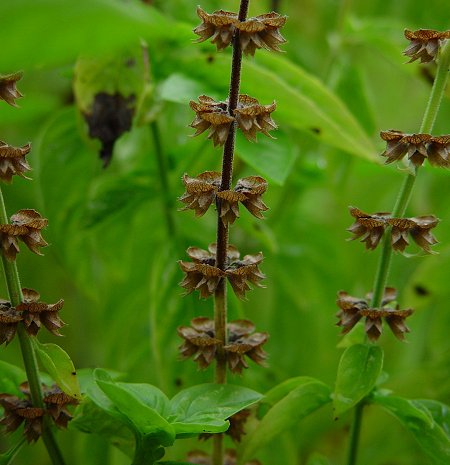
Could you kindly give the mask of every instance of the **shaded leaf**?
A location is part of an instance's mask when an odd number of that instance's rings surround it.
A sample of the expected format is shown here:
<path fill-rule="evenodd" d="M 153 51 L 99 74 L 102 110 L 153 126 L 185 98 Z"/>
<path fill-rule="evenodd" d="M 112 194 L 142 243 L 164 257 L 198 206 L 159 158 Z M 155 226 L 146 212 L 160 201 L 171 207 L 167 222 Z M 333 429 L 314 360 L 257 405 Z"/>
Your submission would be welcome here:
<path fill-rule="evenodd" d="M 339 363 L 333 402 L 335 417 L 340 415 L 355 405 L 371 392 L 381 372 L 383 364 L 383 351 L 379 346 L 368 344 L 355 344 L 344 351 Z"/>
<path fill-rule="evenodd" d="M 290 392 L 272 407 L 263 418 L 257 427 L 245 437 L 242 443 L 241 458 L 242 463 L 254 458 L 263 446 L 268 445 L 274 438 L 295 425 L 302 419 L 322 406 L 330 402 L 331 389 L 325 384 L 312 378 L 305 378 L 302 383 Z"/>
<path fill-rule="evenodd" d="M 49 343 L 45 344 L 40 343 L 36 338 L 31 338 L 38 358 L 43 367 L 63 391 L 67 394 L 79 400 L 81 399 L 80 389 L 74 365 L 68 354 L 58 345 Z"/>
<path fill-rule="evenodd" d="M 387 396 L 376 392 L 372 398 L 373 402 L 383 407 L 400 421 L 406 429 L 412 433 L 423 450 L 435 465 L 446 465 L 450 456 L 450 441 L 449 437 L 444 430 L 434 418 L 426 406 L 429 401 L 417 400 L 410 400 L 399 397 Z M 432 410 L 436 410 L 435 402 L 431 400 Z"/>
<path fill-rule="evenodd" d="M 27 379 L 26 374 L 24 370 L 16 366 L 6 362 L 0 360 L 0 393 L 6 393 L 20 396 L 21 392 L 18 386 Z"/>

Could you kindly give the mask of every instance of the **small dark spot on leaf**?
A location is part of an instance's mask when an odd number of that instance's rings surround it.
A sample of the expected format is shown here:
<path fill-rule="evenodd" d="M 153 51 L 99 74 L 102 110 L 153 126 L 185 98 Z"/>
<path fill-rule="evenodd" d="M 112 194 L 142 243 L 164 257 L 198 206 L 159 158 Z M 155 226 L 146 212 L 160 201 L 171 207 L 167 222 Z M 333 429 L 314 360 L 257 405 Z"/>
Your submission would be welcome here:
<path fill-rule="evenodd" d="M 322 131 L 321 128 L 315 127 L 311 127 L 310 130 L 314 133 L 320 135 Z"/>
<path fill-rule="evenodd" d="M 136 65 L 136 61 L 135 58 L 129 58 L 125 60 L 125 66 L 129 68 L 131 68 Z"/>
<path fill-rule="evenodd" d="M 206 59 L 207 63 L 213 63 L 215 61 L 215 57 L 211 54 L 207 55 Z"/>
<path fill-rule="evenodd" d="M 419 284 L 418 284 L 414 286 L 414 290 L 417 295 L 422 296 L 428 296 L 430 293 L 430 291 L 425 287 Z"/>
<path fill-rule="evenodd" d="M 177 377 L 174 381 L 175 386 L 179 387 L 182 386 L 183 383 L 181 378 Z"/>
<path fill-rule="evenodd" d="M 71 372 L 71 375 L 76 376 L 76 371 L 72 371 L 74 372 Z"/>
<path fill-rule="evenodd" d="M 91 113 L 83 115 L 89 127 L 89 133 L 90 137 L 100 139 L 102 146 L 99 156 L 103 161 L 103 166 L 107 167 L 110 163 L 115 142 L 122 134 L 130 129 L 134 112 L 132 105 L 135 99 L 134 94 L 127 98 L 117 93 L 112 95 L 100 91 L 95 97 Z"/>

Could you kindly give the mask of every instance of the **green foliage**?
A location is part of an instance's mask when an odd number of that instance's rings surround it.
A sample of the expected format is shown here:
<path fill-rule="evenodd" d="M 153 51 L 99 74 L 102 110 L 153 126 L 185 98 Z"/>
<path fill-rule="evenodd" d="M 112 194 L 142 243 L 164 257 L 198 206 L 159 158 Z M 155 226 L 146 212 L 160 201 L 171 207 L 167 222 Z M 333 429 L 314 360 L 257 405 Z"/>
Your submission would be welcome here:
<path fill-rule="evenodd" d="M 433 464 L 440 465 L 444 465 L 448 463 L 448 459 L 450 455 L 450 439 L 448 433 L 448 407 L 435 401 L 419 400 L 410 400 L 381 393 L 375 393 L 373 400 L 376 404 L 380 405 L 399 420 L 406 429 L 413 434 L 420 446 L 431 459 Z M 445 424 L 447 429 L 443 429 Z"/>
<path fill-rule="evenodd" d="M 381 373 L 383 365 L 383 350 L 378 346 L 370 344 L 356 344 L 346 349 L 342 355 L 339 363 L 334 394 L 333 397 L 334 415 L 337 417 L 354 406 L 370 393 L 374 387 Z"/>
<path fill-rule="evenodd" d="M 26 380 L 26 375 L 24 370 L 16 366 L 6 362 L 0 360 L 0 392 L 4 393 L 8 393 L 14 395 L 20 395 L 19 385 Z"/>
<path fill-rule="evenodd" d="M 64 392 L 78 400 L 81 399 L 80 389 L 74 365 L 66 351 L 59 346 L 51 343 L 43 344 L 39 342 L 36 338 L 32 338 L 33 344 L 37 356 L 42 366 L 49 375 Z"/>
<path fill-rule="evenodd" d="M 261 448 L 272 441 L 276 437 L 299 423 L 304 418 L 319 408 L 331 401 L 330 395 L 331 393 L 330 388 L 325 384 L 312 378 L 302 377 L 284 383 L 279 387 L 275 388 L 268 393 L 269 397 L 269 402 L 276 402 L 267 412 L 254 430 L 244 439 L 240 450 L 241 454 L 241 463 L 245 463 L 256 455 L 260 455 Z"/>

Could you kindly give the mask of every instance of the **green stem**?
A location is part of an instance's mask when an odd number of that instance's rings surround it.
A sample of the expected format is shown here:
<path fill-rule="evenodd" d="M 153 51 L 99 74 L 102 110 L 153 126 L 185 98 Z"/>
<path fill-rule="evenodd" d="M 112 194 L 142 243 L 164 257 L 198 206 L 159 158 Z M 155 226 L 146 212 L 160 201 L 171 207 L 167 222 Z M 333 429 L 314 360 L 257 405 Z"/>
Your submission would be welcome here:
<path fill-rule="evenodd" d="M 44 408 L 43 397 L 36 355 L 30 337 L 27 333 L 23 324 L 19 322 L 17 330 L 24 365 L 30 389 L 30 393 L 32 402 L 35 407 Z M 18 306 L 23 300 L 22 292 L 19 275 L 16 262 L 9 262 L 2 253 L 2 260 L 4 275 L 8 291 L 10 301 L 13 307 Z M 64 465 L 64 460 L 52 433 L 47 421 L 44 421 L 42 437 L 50 457 L 52 461 L 53 465 Z M 8 219 L 4 200 L 1 188 L 0 189 L 0 224 L 8 224 Z"/>
<path fill-rule="evenodd" d="M 164 209 L 164 213 L 169 237 L 172 238 L 175 236 L 175 225 L 172 212 L 173 208 L 172 199 L 170 193 L 166 160 L 163 150 L 159 128 L 156 119 L 150 123 L 150 127 L 153 139 L 155 150 L 156 158 L 159 174 L 159 179 L 162 193 L 162 197 Z"/>
<path fill-rule="evenodd" d="M 348 456 L 347 465 L 355 465 L 357 456 L 361 428 L 362 418 L 362 414 L 364 406 L 364 402 L 361 402 L 355 406 L 353 420 L 350 433 L 350 443 Z"/>
<path fill-rule="evenodd" d="M 450 40 L 441 49 L 436 76 L 422 122 L 419 133 L 431 133 L 440 105 L 446 86 L 448 79 L 450 63 Z M 389 273 L 392 255 L 391 238 L 391 231 L 387 230 L 382 245 L 382 250 L 375 279 L 373 295 L 371 306 L 375 308 L 379 307 L 381 304 Z M 408 174 L 404 180 L 392 213 L 392 217 L 399 217 L 403 216 L 406 210 L 417 175 L 417 169 L 415 174 Z"/>

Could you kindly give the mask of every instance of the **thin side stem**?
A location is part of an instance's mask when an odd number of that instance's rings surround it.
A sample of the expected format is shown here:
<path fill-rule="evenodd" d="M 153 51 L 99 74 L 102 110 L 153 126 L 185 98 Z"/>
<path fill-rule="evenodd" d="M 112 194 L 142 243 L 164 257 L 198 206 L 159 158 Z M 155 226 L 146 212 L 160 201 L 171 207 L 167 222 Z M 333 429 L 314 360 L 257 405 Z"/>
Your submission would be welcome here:
<path fill-rule="evenodd" d="M 159 127 L 155 119 L 150 124 L 150 128 L 152 135 L 155 151 L 159 175 L 159 179 L 161 188 L 165 220 L 168 234 L 171 239 L 175 236 L 175 225 L 172 212 L 173 208 L 172 199 L 170 194 L 167 165 L 165 155 L 163 149 Z"/>
<path fill-rule="evenodd" d="M 222 348 L 227 342 L 227 332 L 226 328 L 227 316 L 226 281 L 222 278 L 215 292 L 214 314 L 215 326 L 215 335 L 221 342 L 217 352 L 217 360 L 215 372 L 215 381 L 222 384 L 226 382 L 226 359 Z M 228 113 L 233 116 L 238 103 L 241 74 L 242 51 L 239 38 L 239 30 L 236 29 L 232 43 L 233 49 L 228 104 Z M 233 163 L 236 129 L 236 123 L 233 122 L 223 149 L 222 172 L 220 191 L 229 190 L 232 182 Z M 228 241 L 229 235 L 228 226 L 224 224 L 220 216 L 221 207 L 219 198 L 217 205 L 217 236 L 216 267 L 224 271 L 226 265 Z M 213 442 L 213 450 L 212 457 L 213 465 L 223 465 L 223 435 L 215 435 Z M 245 21 L 248 12 L 249 0 L 241 0 L 238 17 L 240 21 Z"/>
<path fill-rule="evenodd" d="M 362 415 L 364 406 L 364 402 L 361 402 L 355 406 L 353 420 L 350 433 L 350 443 L 348 456 L 347 465 L 355 465 L 356 463 L 359 441 L 360 434 L 362 421 Z"/>
<path fill-rule="evenodd" d="M 36 355 L 30 337 L 27 333 L 21 321 L 18 325 L 17 332 L 23 360 L 28 382 L 30 387 L 30 393 L 32 402 L 35 407 L 44 408 L 43 397 Z M 17 306 L 23 301 L 23 297 L 16 261 L 10 262 L 1 253 L 4 274 L 10 301 L 13 307 Z M 53 465 L 64 465 L 64 460 L 47 421 L 44 421 L 44 425 L 42 437 Z M 8 219 L 5 204 L 1 188 L 0 189 L 0 224 L 8 224 Z"/>
<path fill-rule="evenodd" d="M 450 63 L 450 41 L 448 41 L 441 50 L 437 71 L 428 103 L 424 115 L 419 133 L 431 133 L 448 80 Z M 382 250 L 375 279 L 373 295 L 371 306 L 374 308 L 380 307 L 389 273 L 392 255 L 391 238 L 391 231 L 387 229 L 382 245 Z M 410 199 L 412 191 L 417 175 L 417 169 L 415 174 L 409 174 L 405 177 L 392 213 L 392 217 L 400 217 L 404 215 Z"/>

